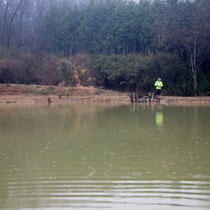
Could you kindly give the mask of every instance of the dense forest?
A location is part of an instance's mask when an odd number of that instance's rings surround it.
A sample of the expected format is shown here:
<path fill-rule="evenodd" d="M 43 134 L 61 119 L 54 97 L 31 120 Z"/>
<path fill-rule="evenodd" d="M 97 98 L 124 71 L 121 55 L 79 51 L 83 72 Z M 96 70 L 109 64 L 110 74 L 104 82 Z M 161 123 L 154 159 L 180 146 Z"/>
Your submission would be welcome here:
<path fill-rule="evenodd" d="M 0 0 L 0 83 L 13 83 L 49 85 L 90 86 L 97 86 L 125 91 L 153 91 L 156 78 L 161 77 L 164 83 L 164 94 L 179 95 L 210 95 L 210 0 L 141 0 L 137 1 L 127 0 Z"/>

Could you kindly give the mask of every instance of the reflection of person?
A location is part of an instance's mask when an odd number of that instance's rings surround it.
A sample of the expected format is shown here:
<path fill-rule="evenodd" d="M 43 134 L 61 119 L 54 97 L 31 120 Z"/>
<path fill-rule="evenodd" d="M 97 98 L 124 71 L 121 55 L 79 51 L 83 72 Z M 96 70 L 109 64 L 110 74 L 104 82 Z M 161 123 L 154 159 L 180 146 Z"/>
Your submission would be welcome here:
<path fill-rule="evenodd" d="M 164 117 L 162 112 L 157 112 L 156 115 L 156 124 L 160 129 L 163 125 Z"/>
<path fill-rule="evenodd" d="M 154 96 L 162 94 L 161 93 L 161 89 L 163 86 L 163 84 L 161 78 L 157 78 L 159 79 L 155 82 L 154 86 L 156 87 L 155 95 Z"/>

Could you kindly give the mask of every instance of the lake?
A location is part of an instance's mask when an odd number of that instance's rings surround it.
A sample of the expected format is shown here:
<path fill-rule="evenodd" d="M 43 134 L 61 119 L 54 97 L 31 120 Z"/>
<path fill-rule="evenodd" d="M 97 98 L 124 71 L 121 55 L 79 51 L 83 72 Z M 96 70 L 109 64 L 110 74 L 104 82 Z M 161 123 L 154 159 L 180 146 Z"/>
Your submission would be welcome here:
<path fill-rule="evenodd" d="M 10 104 L 0 105 L 0 209 L 105 209 L 110 208 L 119 210 L 130 209 L 155 209 L 173 210 L 180 209 L 210 209 L 210 106 L 164 106 L 156 104 L 147 105 L 135 104 L 128 105 L 106 104 L 91 104 L 79 103 L 77 104 L 44 106 L 46 105 L 14 105 Z"/>

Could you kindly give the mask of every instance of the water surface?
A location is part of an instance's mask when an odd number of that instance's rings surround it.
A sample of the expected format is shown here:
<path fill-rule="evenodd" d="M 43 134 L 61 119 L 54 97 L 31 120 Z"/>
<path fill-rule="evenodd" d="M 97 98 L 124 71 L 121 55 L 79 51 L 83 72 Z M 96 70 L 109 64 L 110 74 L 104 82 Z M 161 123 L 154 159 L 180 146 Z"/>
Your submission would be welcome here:
<path fill-rule="evenodd" d="M 51 106 L 31 105 L 0 105 L 0 209 L 95 209 L 146 209 L 210 209 L 210 106 L 195 106 L 127 105 L 95 104 L 74 104 L 70 105 L 55 105 Z"/>

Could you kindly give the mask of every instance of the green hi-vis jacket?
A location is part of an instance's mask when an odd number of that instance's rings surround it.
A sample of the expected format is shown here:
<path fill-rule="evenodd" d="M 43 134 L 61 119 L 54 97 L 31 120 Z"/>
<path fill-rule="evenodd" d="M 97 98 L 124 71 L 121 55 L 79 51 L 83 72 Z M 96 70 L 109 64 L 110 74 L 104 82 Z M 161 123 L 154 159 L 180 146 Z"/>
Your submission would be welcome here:
<path fill-rule="evenodd" d="M 163 86 L 163 85 L 162 81 L 157 80 L 155 83 L 155 85 L 156 89 L 161 90 L 161 89 Z"/>

